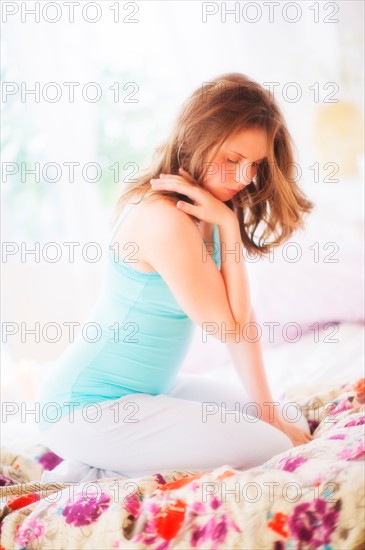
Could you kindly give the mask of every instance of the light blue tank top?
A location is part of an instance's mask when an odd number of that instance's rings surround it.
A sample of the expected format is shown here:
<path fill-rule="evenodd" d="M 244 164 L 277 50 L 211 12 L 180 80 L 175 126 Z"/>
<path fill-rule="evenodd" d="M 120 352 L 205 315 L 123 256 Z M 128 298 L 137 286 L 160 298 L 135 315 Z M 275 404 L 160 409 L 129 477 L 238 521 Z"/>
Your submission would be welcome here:
<path fill-rule="evenodd" d="M 112 245 L 114 236 L 133 205 L 129 203 L 124 209 L 114 228 L 106 257 L 103 284 L 94 308 L 83 324 L 91 323 L 85 337 L 80 333 L 52 365 L 52 370 L 41 386 L 38 396 L 40 407 L 40 418 L 39 429 L 43 430 L 70 412 L 70 408 L 75 411 L 88 404 L 117 399 L 128 394 L 143 393 L 154 395 L 167 392 L 173 385 L 192 338 L 194 324 L 179 306 L 165 281 L 158 272 L 148 272 L 137 270 L 120 258 Z M 214 248 L 213 259 L 220 270 L 219 237 L 218 228 L 215 224 L 213 228 Z M 84 413 L 86 417 L 97 414 L 97 404 Z"/>

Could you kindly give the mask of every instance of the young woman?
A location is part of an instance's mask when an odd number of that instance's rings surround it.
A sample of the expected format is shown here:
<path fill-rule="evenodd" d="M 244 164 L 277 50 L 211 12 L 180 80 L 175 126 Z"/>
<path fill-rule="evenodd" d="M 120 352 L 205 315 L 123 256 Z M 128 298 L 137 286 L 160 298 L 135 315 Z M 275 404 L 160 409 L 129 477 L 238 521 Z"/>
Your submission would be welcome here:
<path fill-rule="evenodd" d="M 46 444 L 61 457 L 127 476 L 139 476 L 169 470 L 207 470 L 226 464 L 241 470 L 258 465 L 276 454 L 312 440 L 304 415 L 298 414 L 296 422 L 283 416 L 283 403 L 274 402 L 266 378 L 260 345 L 256 338 L 255 322 L 243 252 L 263 254 L 286 241 L 297 228 L 303 226 L 302 216 L 314 207 L 295 183 L 292 144 L 283 116 L 269 92 L 243 74 L 234 73 L 223 75 L 199 87 L 184 104 L 168 139 L 155 153 L 151 167 L 140 179 L 127 187 L 118 201 L 103 288 L 89 320 L 97 327 L 93 342 L 81 336 L 62 354 L 43 389 L 41 423 Z M 194 324 L 200 326 L 202 335 L 215 337 L 226 344 L 243 384 L 236 385 L 178 372 L 192 337 Z"/>

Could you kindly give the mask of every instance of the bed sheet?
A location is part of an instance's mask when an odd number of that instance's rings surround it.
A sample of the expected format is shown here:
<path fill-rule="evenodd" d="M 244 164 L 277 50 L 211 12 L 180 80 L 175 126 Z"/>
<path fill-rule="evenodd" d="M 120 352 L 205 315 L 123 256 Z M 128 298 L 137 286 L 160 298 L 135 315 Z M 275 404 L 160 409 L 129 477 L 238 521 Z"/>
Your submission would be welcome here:
<path fill-rule="evenodd" d="M 62 463 L 62 459 L 46 448 L 35 433 L 24 438 L 14 425 L 12 436 L 2 448 L 0 485 L 1 505 L 1 550 L 41 549 L 122 548 L 148 548 L 160 550 L 197 548 L 250 550 L 254 549 L 293 550 L 362 550 L 365 542 L 364 516 L 365 512 L 365 436 L 365 379 L 363 373 L 364 334 L 362 325 L 344 324 L 337 333 L 337 343 L 322 338 L 316 343 L 309 334 L 293 346 L 289 344 L 265 351 L 265 363 L 274 395 L 297 402 L 309 422 L 314 438 L 311 442 L 275 456 L 260 466 L 239 472 L 226 463 L 211 471 L 180 471 L 158 472 L 151 476 L 131 479 L 115 478 L 90 479 L 81 483 L 40 483 L 42 475 Z M 208 376 L 238 380 L 231 365 L 224 363 L 208 372 Z"/>

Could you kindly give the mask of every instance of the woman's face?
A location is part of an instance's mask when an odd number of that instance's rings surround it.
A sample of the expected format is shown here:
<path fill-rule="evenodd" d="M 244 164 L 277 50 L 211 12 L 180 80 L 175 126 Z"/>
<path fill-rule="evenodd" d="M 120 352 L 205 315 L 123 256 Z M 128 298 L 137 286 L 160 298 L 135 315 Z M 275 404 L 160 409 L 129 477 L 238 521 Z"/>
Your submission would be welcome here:
<path fill-rule="evenodd" d="M 207 174 L 202 186 L 218 199 L 224 202 L 229 200 L 246 186 L 249 185 L 256 174 L 258 164 L 267 156 L 267 134 L 265 130 L 261 128 L 249 128 L 230 135 L 225 141 L 214 157 L 207 162 Z"/>

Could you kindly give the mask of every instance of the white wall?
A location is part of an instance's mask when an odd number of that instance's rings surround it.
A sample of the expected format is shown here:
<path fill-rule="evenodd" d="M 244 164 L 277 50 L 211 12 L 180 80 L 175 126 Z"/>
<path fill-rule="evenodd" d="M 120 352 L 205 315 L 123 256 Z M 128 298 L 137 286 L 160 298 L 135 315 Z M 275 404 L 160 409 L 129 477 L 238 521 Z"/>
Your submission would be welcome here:
<path fill-rule="evenodd" d="M 321 2 L 318 24 L 313 22 L 314 12 L 308 8 L 314 3 L 300 2 L 302 14 L 297 23 L 289 23 L 283 18 L 284 1 L 277 9 L 274 22 L 269 22 L 267 9 L 258 23 L 250 23 L 241 15 L 238 23 L 230 16 L 222 23 L 221 12 L 202 21 L 203 2 L 180 1 L 168 2 L 137 2 L 139 8 L 137 24 L 113 23 L 109 8 L 114 2 L 101 2 L 103 18 L 95 25 L 76 19 L 75 23 L 21 22 L 17 15 L 3 26 L 4 60 L 7 80 L 31 83 L 76 81 L 82 83 L 100 80 L 101 70 L 109 69 L 113 83 L 113 72 L 129 71 L 130 79 L 138 84 L 148 75 L 150 86 L 141 89 L 141 102 L 151 106 L 151 118 L 146 118 L 146 132 L 138 130 L 130 139 L 152 151 L 167 132 L 178 108 L 187 95 L 203 82 L 224 72 L 236 71 L 246 73 L 261 83 L 280 82 L 278 100 L 283 109 L 297 146 L 298 160 L 304 168 L 303 187 L 311 174 L 309 167 L 318 155 L 313 140 L 313 125 L 319 104 L 314 101 L 310 86 L 318 81 L 322 95 L 325 83 L 334 82 L 340 86 L 339 101 L 350 101 L 362 109 L 363 79 L 362 26 L 364 6 L 362 2 L 329 2 L 339 7 L 338 23 L 323 23 L 324 16 L 330 17 L 331 11 L 325 12 Z M 68 261 L 55 264 L 31 261 L 21 262 L 15 256 L 3 265 L 3 320 L 18 323 L 81 320 L 91 308 L 101 282 L 102 266 L 81 261 L 73 267 Z M 63 178 L 58 184 L 40 183 L 40 199 L 22 201 L 22 187 L 17 191 L 18 207 L 12 210 L 10 199 L 13 181 L 3 184 L 4 209 L 3 240 L 34 244 L 34 240 L 81 241 L 104 242 L 108 234 L 108 223 L 113 203 L 106 208 L 101 205 L 98 186 L 78 180 L 72 185 Z M 97 157 L 97 122 L 100 103 L 91 104 L 84 101 L 51 103 L 30 101 L 22 105 L 17 97 L 12 107 L 22 110 L 23 125 L 11 128 L 12 119 L 9 113 L 9 142 L 3 147 L 3 161 L 12 162 L 17 140 L 23 138 L 26 126 L 31 129 L 27 140 L 30 157 L 23 160 L 62 163 L 66 161 L 91 162 Z M 5 346 L 6 353 L 5 376 L 23 361 L 38 365 L 55 358 L 66 344 L 64 337 L 58 344 L 36 343 L 29 337 L 24 344 L 15 336 Z M 283 88 L 290 82 L 298 83 L 302 92 L 302 98 L 294 104 L 282 97 Z M 115 121 L 116 129 L 124 123 L 117 106 Z M 25 219 L 32 219 L 30 228 L 25 226 Z M 210 3 L 221 10 L 222 3 Z M 286 16 L 293 18 L 295 12 L 288 11 Z M 251 20 L 256 14 L 252 11 L 247 13 Z M 235 2 L 228 2 L 227 7 L 233 8 Z M 240 2 L 241 10 L 248 2 Z M 115 198 L 120 191 L 116 184 Z"/>

